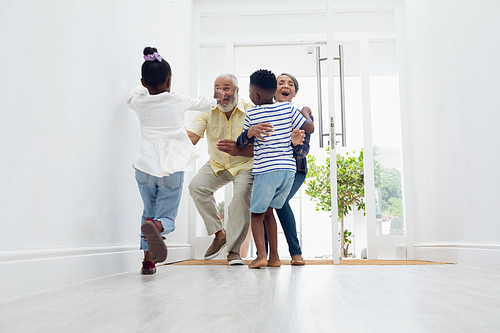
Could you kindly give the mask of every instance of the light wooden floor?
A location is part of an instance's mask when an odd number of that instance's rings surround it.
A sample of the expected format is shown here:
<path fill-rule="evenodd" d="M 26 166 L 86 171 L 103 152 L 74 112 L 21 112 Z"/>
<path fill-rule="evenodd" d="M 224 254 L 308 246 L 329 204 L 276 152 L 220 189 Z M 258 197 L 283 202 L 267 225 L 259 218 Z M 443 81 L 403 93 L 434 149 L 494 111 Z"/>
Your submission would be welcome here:
<path fill-rule="evenodd" d="M 0 332 L 236 332 L 476 332 L 500 332 L 500 271 L 456 265 L 384 266 L 315 266 L 270 268 L 251 270 L 246 266 L 200 266 L 168 265 L 159 267 L 156 275 L 143 276 L 135 272 L 108 277 L 50 291 L 0 304 Z"/>

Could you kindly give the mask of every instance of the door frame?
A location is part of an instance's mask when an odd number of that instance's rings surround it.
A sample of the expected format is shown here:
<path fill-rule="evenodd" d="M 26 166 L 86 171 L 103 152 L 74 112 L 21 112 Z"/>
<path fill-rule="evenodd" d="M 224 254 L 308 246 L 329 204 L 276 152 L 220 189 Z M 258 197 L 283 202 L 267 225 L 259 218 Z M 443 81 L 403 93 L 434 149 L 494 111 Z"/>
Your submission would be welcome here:
<path fill-rule="evenodd" d="M 360 44 L 360 70 L 363 124 L 364 165 L 365 169 L 365 204 L 367 228 L 367 251 L 368 259 L 378 259 L 377 249 L 381 240 L 377 235 L 376 228 L 375 198 L 373 150 L 370 93 L 370 78 L 369 45 L 371 41 L 391 40 L 396 42 L 398 31 L 374 32 L 333 33 L 333 10 L 329 9 L 325 11 L 327 17 L 328 29 L 326 33 L 284 35 L 206 36 L 194 35 L 193 64 L 191 75 L 192 82 L 198 82 L 199 74 L 199 59 L 200 49 L 204 47 L 225 47 L 225 72 L 234 73 L 235 46 L 305 45 L 326 44 L 329 56 L 336 54 L 335 45 L 345 42 L 355 42 Z M 338 246 L 338 231 L 336 186 L 332 186 L 332 216 L 331 220 L 332 240 L 332 257 L 335 264 L 339 263 L 340 250 Z M 327 59 L 328 71 L 328 119 L 333 117 L 334 123 L 338 123 L 335 118 L 334 71 L 336 65 L 332 56 Z M 405 215 L 406 233 L 406 241 L 408 252 L 408 259 L 412 258 L 412 243 L 413 228 L 409 220 Z M 336 163 L 331 163 L 331 184 L 336 184 Z M 225 201 L 228 205 L 232 197 L 232 188 L 228 186 L 225 193 Z M 196 244 L 195 228 L 190 228 L 191 232 L 189 236 L 191 244 Z M 200 16 L 192 22 L 194 31 L 199 31 L 200 25 Z M 336 161 L 336 149 L 330 149 L 330 161 Z M 399 72 L 403 65 L 399 56 L 397 66 Z M 402 182 L 407 184 L 408 175 L 403 174 Z M 397 44 L 397 53 L 401 53 L 401 43 Z M 398 13 L 400 9 L 396 8 L 396 22 L 398 19 Z M 403 163 L 403 170 L 407 169 L 408 163 Z M 403 198 L 409 193 L 406 189 L 403 194 Z M 405 213 L 408 205 L 404 204 Z"/>

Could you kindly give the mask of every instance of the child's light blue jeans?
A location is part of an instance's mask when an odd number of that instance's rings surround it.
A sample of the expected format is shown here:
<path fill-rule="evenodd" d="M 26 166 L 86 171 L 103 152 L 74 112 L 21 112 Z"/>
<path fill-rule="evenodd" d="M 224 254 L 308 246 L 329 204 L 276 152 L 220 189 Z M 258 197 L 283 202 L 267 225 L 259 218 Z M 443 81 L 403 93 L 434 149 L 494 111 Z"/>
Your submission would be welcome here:
<path fill-rule="evenodd" d="M 164 229 L 160 234 L 165 235 L 175 230 L 175 219 L 178 212 L 178 208 L 182 192 L 184 176 L 184 172 L 177 172 L 167 176 L 159 178 L 148 174 L 136 169 L 135 175 L 144 205 L 143 216 L 142 214 L 141 225 L 148 218 L 161 221 Z M 140 250 L 148 251 L 148 245 L 144 236 L 141 234 Z"/>
<path fill-rule="evenodd" d="M 270 172 L 254 175 L 254 181 L 252 194 L 250 211 L 253 213 L 265 213 L 269 207 L 277 209 L 281 209 L 288 196 L 294 180 L 295 171 L 287 170 L 275 170 Z"/>

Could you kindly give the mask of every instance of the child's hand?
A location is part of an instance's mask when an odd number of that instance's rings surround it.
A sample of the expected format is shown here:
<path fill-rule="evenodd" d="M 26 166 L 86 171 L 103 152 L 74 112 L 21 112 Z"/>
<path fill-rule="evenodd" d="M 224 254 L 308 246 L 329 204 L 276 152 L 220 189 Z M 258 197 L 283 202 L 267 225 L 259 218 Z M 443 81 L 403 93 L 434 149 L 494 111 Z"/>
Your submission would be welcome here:
<path fill-rule="evenodd" d="M 312 115 L 312 111 L 309 107 L 305 106 L 301 109 L 301 113 L 304 117 L 309 118 L 306 116 L 308 116 Z"/>
<path fill-rule="evenodd" d="M 291 137 L 292 145 L 295 146 L 301 145 L 304 141 L 305 135 L 305 131 L 303 130 L 297 129 L 293 129 Z"/>
<path fill-rule="evenodd" d="M 253 138 L 251 137 L 256 136 L 265 141 L 265 139 L 263 135 L 267 136 L 271 136 L 271 133 L 274 132 L 273 126 L 269 123 L 259 123 L 259 124 L 251 126 L 247 132 L 247 137 L 249 138 Z"/>
<path fill-rule="evenodd" d="M 217 104 L 220 104 L 223 99 L 224 95 L 223 91 L 220 89 L 215 89 L 214 93 L 214 97 L 217 101 Z"/>

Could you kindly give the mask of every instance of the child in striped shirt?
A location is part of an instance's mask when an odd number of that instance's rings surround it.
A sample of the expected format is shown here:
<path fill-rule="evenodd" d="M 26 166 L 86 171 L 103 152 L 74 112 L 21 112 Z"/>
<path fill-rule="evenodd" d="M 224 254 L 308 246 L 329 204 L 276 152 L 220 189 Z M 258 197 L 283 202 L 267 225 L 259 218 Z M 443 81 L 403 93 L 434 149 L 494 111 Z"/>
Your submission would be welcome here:
<path fill-rule="evenodd" d="M 254 142 L 254 163 L 252 172 L 254 176 L 254 182 L 250 209 L 252 230 L 257 249 L 257 258 L 250 264 L 248 268 L 259 268 L 263 266 L 281 266 L 277 249 L 277 226 L 274 218 L 267 220 L 263 222 L 265 213 L 269 210 L 273 218 L 272 209 L 282 207 L 292 186 L 296 170 L 296 165 L 291 144 L 291 135 L 293 130 L 302 128 L 308 133 L 314 132 L 314 125 L 311 120 L 306 120 L 298 110 L 289 102 L 275 103 L 273 98 L 277 88 L 277 81 L 275 75 L 267 70 L 259 70 L 250 75 L 250 98 L 256 106 L 247 111 L 243 132 L 237 140 L 238 147 L 242 149 L 251 138 Z M 267 258 L 264 229 L 264 222 L 266 229 L 269 241 L 269 262 Z"/>

